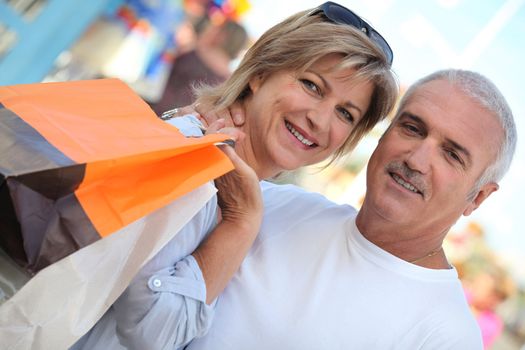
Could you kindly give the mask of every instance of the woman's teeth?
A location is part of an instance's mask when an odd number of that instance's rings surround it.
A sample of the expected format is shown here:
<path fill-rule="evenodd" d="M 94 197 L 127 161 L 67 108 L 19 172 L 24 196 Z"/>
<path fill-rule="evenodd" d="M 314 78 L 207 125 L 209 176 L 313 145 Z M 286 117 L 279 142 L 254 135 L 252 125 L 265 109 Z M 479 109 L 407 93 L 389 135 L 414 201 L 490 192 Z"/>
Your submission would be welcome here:
<path fill-rule="evenodd" d="M 285 123 L 285 124 L 288 130 L 302 143 L 307 146 L 311 146 L 315 143 L 309 140 L 297 131 L 290 123 L 286 122 Z"/>

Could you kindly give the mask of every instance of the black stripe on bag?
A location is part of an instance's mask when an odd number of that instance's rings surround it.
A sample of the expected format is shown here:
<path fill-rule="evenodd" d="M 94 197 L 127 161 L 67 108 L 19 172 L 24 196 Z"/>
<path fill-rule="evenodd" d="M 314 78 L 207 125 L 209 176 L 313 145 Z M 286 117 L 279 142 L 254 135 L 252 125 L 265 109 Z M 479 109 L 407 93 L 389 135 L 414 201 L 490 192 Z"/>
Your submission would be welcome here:
<path fill-rule="evenodd" d="M 13 204 L 11 200 L 10 192 L 6 182 L 5 177 L 0 174 L 0 235 L 0 245 L 11 258 L 20 265 L 23 266 L 27 264 L 27 257 L 24 248 L 22 235 L 20 226 L 14 210 Z"/>
<path fill-rule="evenodd" d="M 76 163 L 51 144 L 39 133 L 17 115 L 0 104 L 0 244 L 8 254 L 31 272 L 35 272 L 83 247 L 99 239 L 99 235 L 73 193 L 82 181 L 85 173 L 85 165 Z"/>
<path fill-rule="evenodd" d="M 31 126 L 13 112 L 0 104 L 0 173 L 6 177 L 34 172 L 40 170 L 52 169 L 67 166 L 76 165 L 76 163 L 51 144 L 39 133 Z"/>

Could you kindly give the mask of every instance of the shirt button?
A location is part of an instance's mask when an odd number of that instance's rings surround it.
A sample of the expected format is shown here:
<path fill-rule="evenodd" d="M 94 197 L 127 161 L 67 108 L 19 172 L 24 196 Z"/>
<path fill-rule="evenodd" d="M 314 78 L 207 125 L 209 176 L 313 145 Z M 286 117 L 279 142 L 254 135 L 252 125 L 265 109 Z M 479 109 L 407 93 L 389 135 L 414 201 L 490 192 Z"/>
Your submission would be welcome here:
<path fill-rule="evenodd" d="M 162 283 L 160 279 L 154 279 L 153 282 L 153 286 L 158 288 L 159 287 L 163 284 Z"/>

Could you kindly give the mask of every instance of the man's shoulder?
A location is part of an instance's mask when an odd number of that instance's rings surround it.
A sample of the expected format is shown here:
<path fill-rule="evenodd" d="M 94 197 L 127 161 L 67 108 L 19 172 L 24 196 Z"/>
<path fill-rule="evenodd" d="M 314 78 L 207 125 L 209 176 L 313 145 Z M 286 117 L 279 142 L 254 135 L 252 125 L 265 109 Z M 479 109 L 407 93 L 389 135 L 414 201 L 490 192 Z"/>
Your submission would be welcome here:
<path fill-rule="evenodd" d="M 349 213 L 355 213 L 356 209 L 346 204 L 337 204 L 319 193 L 310 191 L 296 185 L 290 184 L 278 184 L 262 181 L 261 186 L 266 210 L 285 208 L 289 212 L 292 208 L 296 208 L 305 212 L 322 211 L 328 210 L 333 211 L 341 211 Z"/>
<path fill-rule="evenodd" d="M 432 336 L 428 338 L 424 348 L 434 349 L 435 348 L 460 349 L 483 349 L 481 333 L 480 329 L 472 314 L 467 310 L 457 310 L 457 312 L 451 312 L 446 319 L 435 326 Z"/>
<path fill-rule="evenodd" d="M 480 329 L 474 317 L 467 306 L 459 305 L 456 303 L 451 303 L 441 302 L 434 312 L 430 313 L 426 320 L 428 338 L 425 339 L 423 349 L 429 349 L 444 348 L 449 349 L 477 349 L 481 350 L 483 347 L 481 333 Z"/>
<path fill-rule="evenodd" d="M 261 181 L 261 187 L 264 197 L 270 200 L 287 198 L 294 199 L 300 198 L 304 200 L 308 200 L 316 202 L 322 202 L 327 205 L 333 204 L 336 205 L 335 203 L 331 201 L 323 195 L 317 192 L 313 192 L 306 189 L 297 185 L 291 184 L 278 184 L 266 181 Z"/>

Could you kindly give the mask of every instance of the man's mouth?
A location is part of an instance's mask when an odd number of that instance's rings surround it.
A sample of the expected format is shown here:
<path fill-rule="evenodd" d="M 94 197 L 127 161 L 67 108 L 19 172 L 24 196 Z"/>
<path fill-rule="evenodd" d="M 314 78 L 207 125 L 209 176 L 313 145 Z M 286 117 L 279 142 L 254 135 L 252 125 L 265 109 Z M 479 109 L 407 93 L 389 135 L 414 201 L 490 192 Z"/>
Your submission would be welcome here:
<path fill-rule="evenodd" d="M 422 192 L 420 191 L 414 186 L 410 183 L 404 180 L 398 175 L 394 173 L 390 173 L 391 176 L 394 180 L 395 181 L 406 189 L 417 194 L 421 194 L 422 196 Z"/>
<path fill-rule="evenodd" d="M 309 139 L 294 128 L 289 122 L 285 121 L 285 126 L 296 139 L 303 144 L 309 147 L 313 147 L 317 146 L 317 144 Z"/>

